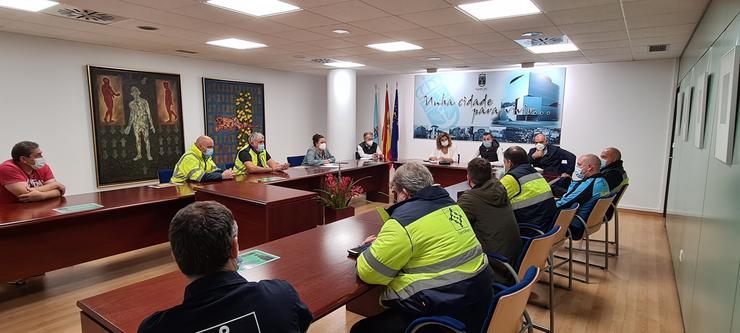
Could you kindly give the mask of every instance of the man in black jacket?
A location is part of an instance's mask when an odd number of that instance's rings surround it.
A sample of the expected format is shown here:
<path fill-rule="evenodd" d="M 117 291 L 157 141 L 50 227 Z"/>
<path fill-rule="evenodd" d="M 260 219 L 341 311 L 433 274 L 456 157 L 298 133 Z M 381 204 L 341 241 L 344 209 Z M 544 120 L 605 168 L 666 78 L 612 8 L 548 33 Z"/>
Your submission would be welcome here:
<path fill-rule="evenodd" d="M 518 225 L 507 195 L 507 190 L 492 174 L 492 168 L 487 160 L 480 158 L 475 158 L 468 163 L 467 170 L 467 178 L 471 189 L 463 193 L 458 200 L 458 204 L 465 213 L 484 251 L 488 253 L 492 252 L 504 256 L 512 263 L 516 261 L 519 256 L 522 246 Z M 494 266 L 494 278 L 500 282 L 507 282 L 508 274 L 503 267 Z"/>
<path fill-rule="evenodd" d="M 535 148 L 530 149 L 529 154 L 530 161 L 534 167 L 542 168 L 544 176 L 559 177 L 561 178 L 551 185 L 554 195 L 559 196 L 565 193 L 565 189 L 570 185 L 572 175 L 574 171 L 576 162 L 576 156 L 570 152 L 557 146 L 550 144 L 544 134 L 538 133 L 534 138 Z"/>
<path fill-rule="evenodd" d="M 629 183 L 629 179 L 623 166 L 623 162 L 621 158 L 621 153 L 617 148 L 609 147 L 603 150 L 600 155 L 601 163 L 601 174 L 606 180 L 612 193 L 616 192 L 624 185 Z"/>
<path fill-rule="evenodd" d="M 288 282 L 280 280 L 264 280 L 257 282 L 249 282 L 237 272 L 238 240 L 238 229 L 231 211 L 224 206 L 213 201 L 200 201 L 189 205 L 179 211 L 170 223 L 169 234 L 173 256 L 179 268 L 192 282 L 186 287 L 183 303 L 167 310 L 156 312 L 142 322 L 138 330 L 141 333 L 154 332 L 305 332 L 313 319 L 311 313 Z"/>
<path fill-rule="evenodd" d="M 478 150 L 478 155 L 475 157 L 480 157 L 485 159 L 489 162 L 494 162 L 498 161 L 498 150 L 500 146 L 499 141 L 495 140 L 490 132 L 485 132 L 482 137 L 482 142 Z"/>

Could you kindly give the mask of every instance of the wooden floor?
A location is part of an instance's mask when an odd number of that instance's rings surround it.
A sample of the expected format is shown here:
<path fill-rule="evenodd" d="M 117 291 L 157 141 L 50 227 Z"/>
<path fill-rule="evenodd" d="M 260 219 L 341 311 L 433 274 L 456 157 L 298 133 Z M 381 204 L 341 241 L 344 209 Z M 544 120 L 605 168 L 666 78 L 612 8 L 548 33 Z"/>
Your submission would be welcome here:
<path fill-rule="evenodd" d="M 619 257 L 610 261 L 610 270 L 591 269 L 592 283 L 587 285 L 575 281 L 572 291 L 556 289 L 556 332 L 683 332 L 674 275 L 669 253 L 663 217 L 625 212 L 621 216 L 621 249 Z M 80 332 L 79 311 L 74 302 L 78 300 L 178 269 L 171 257 L 168 244 L 160 245 L 51 272 L 42 277 L 32 278 L 24 286 L 0 285 L 0 332 Z M 361 318 L 341 308 L 314 323 L 308 331 L 314 333 L 346 332 L 351 325 Z M 548 325 L 547 310 L 528 304 L 528 309 L 537 323 Z M 545 283 L 537 285 L 536 299 L 546 301 L 547 291 Z M 376 204 L 358 206 L 358 213 L 374 208 Z M 565 285 L 567 281 L 558 277 L 555 282 Z M 582 273 L 582 266 L 576 265 L 576 273 Z"/>

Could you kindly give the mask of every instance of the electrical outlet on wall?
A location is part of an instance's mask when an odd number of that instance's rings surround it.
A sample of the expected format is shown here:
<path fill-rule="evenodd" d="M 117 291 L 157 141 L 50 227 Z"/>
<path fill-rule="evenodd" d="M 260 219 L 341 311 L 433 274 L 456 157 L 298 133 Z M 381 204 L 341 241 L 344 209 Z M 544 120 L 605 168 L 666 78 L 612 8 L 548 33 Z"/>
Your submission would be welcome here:
<path fill-rule="evenodd" d="M 679 254 L 679 262 L 682 262 L 683 258 L 684 250 L 682 249 L 680 249 Z"/>

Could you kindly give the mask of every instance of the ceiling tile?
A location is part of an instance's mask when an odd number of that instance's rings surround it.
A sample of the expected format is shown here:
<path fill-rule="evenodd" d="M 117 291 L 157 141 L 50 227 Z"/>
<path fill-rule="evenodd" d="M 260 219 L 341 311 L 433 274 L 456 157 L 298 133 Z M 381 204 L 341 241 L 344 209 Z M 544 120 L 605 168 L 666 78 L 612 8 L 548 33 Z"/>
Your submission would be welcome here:
<path fill-rule="evenodd" d="M 462 45 L 462 44 L 452 39 L 448 38 L 437 38 L 435 39 L 422 40 L 417 43 L 417 44 L 425 48 L 433 48 L 440 47 L 457 46 Z"/>
<path fill-rule="evenodd" d="M 484 21 L 487 26 L 491 27 L 497 31 L 532 31 L 539 27 L 549 27 L 553 25 L 549 18 L 543 14 L 537 14 L 535 15 L 531 15 L 516 17 Z"/>
<path fill-rule="evenodd" d="M 623 19 L 616 19 L 614 20 L 607 20 L 605 21 L 591 22 L 559 25 L 558 27 L 566 34 L 574 34 L 593 33 L 611 31 L 625 30 L 625 24 Z"/>
<path fill-rule="evenodd" d="M 478 50 L 486 52 L 507 49 L 521 48 L 521 46 L 514 42 L 509 40 L 493 42 L 474 44 L 468 44 L 468 46 Z"/>
<path fill-rule="evenodd" d="M 312 41 L 311 44 L 316 45 L 316 46 L 328 49 L 335 49 L 353 47 L 358 45 L 339 39 L 335 38 L 335 39 L 322 40 Z"/>
<path fill-rule="evenodd" d="M 419 28 L 419 26 L 397 17 L 391 16 L 386 17 L 368 20 L 358 21 L 352 22 L 351 25 L 362 28 L 369 31 L 380 33 L 396 31 L 408 30 L 416 28 Z"/>
<path fill-rule="evenodd" d="M 698 11 L 685 11 L 666 14 L 649 15 L 641 16 L 629 16 L 626 18 L 627 26 L 631 29 L 650 27 L 654 27 L 685 24 L 695 24 L 700 21 L 703 11 Z"/>
<path fill-rule="evenodd" d="M 546 15 L 557 25 L 578 23 L 602 21 L 608 20 L 621 19 L 622 17 L 622 13 L 620 5 L 617 2 L 616 4 L 612 4 L 571 9 L 548 12 Z"/>
<path fill-rule="evenodd" d="M 593 63 L 598 63 L 617 62 L 621 62 L 632 61 L 632 57 L 615 55 L 607 55 L 605 56 L 596 56 L 586 57 L 587 59 Z"/>
<path fill-rule="evenodd" d="M 17 20 L 27 16 L 34 15 L 43 15 L 45 14 L 38 13 L 34 13 L 23 11 L 15 10 L 7 8 L 0 8 L 0 18 L 13 20 Z"/>
<path fill-rule="evenodd" d="M 413 23 L 427 27 L 442 26 L 456 23 L 469 22 L 475 20 L 454 8 L 446 8 L 444 9 L 439 9 L 401 15 L 401 17 Z"/>
<path fill-rule="evenodd" d="M 397 40 L 411 41 L 428 39 L 439 38 L 444 37 L 431 30 L 423 28 L 418 28 L 416 29 L 382 33 L 384 35 Z"/>
<path fill-rule="evenodd" d="M 675 25 L 658 27 L 637 29 L 630 29 L 629 32 L 630 38 L 634 39 L 641 38 L 658 37 L 672 35 L 682 35 L 691 36 L 692 33 L 695 27 L 695 24 L 685 24 L 681 25 Z"/>
<path fill-rule="evenodd" d="M 457 36 L 452 39 L 462 43 L 467 44 L 474 44 L 496 42 L 505 41 L 509 39 L 495 32 L 490 32 L 488 33 L 478 34 Z"/>
<path fill-rule="evenodd" d="M 354 36 L 359 36 L 371 34 L 371 32 L 367 30 L 344 23 L 338 23 L 324 26 L 314 27 L 306 29 L 312 32 L 324 35 L 328 37 L 335 38 L 348 38 Z M 350 34 L 339 34 L 332 32 L 338 29 L 347 30 Z"/>
<path fill-rule="evenodd" d="M 448 25 L 439 26 L 431 27 L 430 29 L 444 36 L 451 37 L 459 36 L 464 35 L 479 34 L 488 33 L 495 33 L 491 28 L 479 22 L 464 22 Z"/>
<path fill-rule="evenodd" d="M 641 1 L 624 2 L 624 11 L 627 18 L 642 16 L 646 16 L 663 14 L 675 12 L 688 11 L 694 11 L 703 12 L 707 5 L 708 0 L 645 0 Z"/>
<path fill-rule="evenodd" d="M 355 44 L 364 46 L 370 44 L 389 42 L 397 41 L 397 39 L 392 37 L 375 33 L 370 33 L 370 34 L 355 36 L 344 37 L 341 39 Z"/>
<path fill-rule="evenodd" d="M 346 1 L 348 0 L 287 0 L 285 1 L 304 9 L 323 6 L 342 2 Z"/>
<path fill-rule="evenodd" d="M 599 49 L 606 48 L 629 48 L 629 40 L 614 40 L 612 41 L 589 42 L 585 42 L 577 44 L 580 49 L 583 50 Z"/>
<path fill-rule="evenodd" d="M 376 8 L 355 0 L 356 1 L 350 1 L 319 7 L 308 9 L 310 11 L 341 22 L 348 22 L 364 20 L 382 17 L 389 15 L 383 11 Z"/>
<path fill-rule="evenodd" d="M 198 0 L 159 0 L 155 1 L 147 0 L 121 0 L 124 2 L 132 3 L 149 7 L 158 9 L 169 10 L 187 6 L 198 3 Z"/>
<path fill-rule="evenodd" d="M 301 11 L 266 17 L 265 19 L 298 28 L 308 28 L 340 23 L 337 21 L 305 10 Z"/>
<path fill-rule="evenodd" d="M 534 0 L 533 2 L 542 10 L 546 12 L 554 11 L 587 7 L 595 6 L 600 5 L 619 4 L 619 0 Z"/>
<path fill-rule="evenodd" d="M 383 10 L 393 15 L 397 15 L 443 8 L 450 7 L 451 5 L 443 0 L 365 0 L 362 1 L 366 3 Z"/>
<path fill-rule="evenodd" d="M 581 50 L 582 54 L 587 57 L 596 56 L 606 56 L 610 55 L 627 57 L 626 56 L 631 57 L 631 52 L 629 48 L 620 47 L 616 48 L 603 48 L 599 49 Z"/>
<path fill-rule="evenodd" d="M 596 33 L 578 34 L 571 34 L 567 36 L 574 41 L 576 45 L 582 42 L 593 42 L 608 41 L 628 39 L 626 30 L 622 31 L 613 31 Z"/>
<path fill-rule="evenodd" d="M 273 34 L 276 36 L 294 41 L 303 41 L 301 42 L 309 41 L 313 41 L 317 40 L 328 39 L 326 36 L 305 30 L 297 29 L 296 30 L 292 30 L 284 32 Z"/>
<path fill-rule="evenodd" d="M 515 40 L 523 38 L 521 35 L 526 32 L 534 31 L 535 32 L 540 32 L 542 35 L 542 37 L 549 37 L 560 36 L 564 34 L 560 29 L 553 25 L 547 27 L 542 27 L 534 28 L 528 31 L 523 29 L 524 30 L 520 30 L 500 32 L 500 34 L 509 39 Z"/>

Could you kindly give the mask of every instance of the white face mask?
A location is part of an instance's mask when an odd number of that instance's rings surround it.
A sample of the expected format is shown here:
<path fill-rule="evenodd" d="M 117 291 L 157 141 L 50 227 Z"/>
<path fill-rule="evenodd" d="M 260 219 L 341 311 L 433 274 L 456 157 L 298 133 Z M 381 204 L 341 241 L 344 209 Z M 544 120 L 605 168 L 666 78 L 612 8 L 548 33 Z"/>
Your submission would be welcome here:
<path fill-rule="evenodd" d="M 35 164 L 31 167 L 36 170 L 40 169 L 46 165 L 45 159 L 42 157 L 38 158 L 35 158 L 34 160 Z"/>
<path fill-rule="evenodd" d="M 543 151 L 545 148 L 546 147 L 545 144 L 541 143 L 537 143 L 535 146 L 536 150 L 541 151 Z"/>
<path fill-rule="evenodd" d="M 372 146 L 374 142 L 371 138 L 370 140 L 366 140 L 365 142 L 368 146 Z"/>
<path fill-rule="evenodd" d="M 327 144 L 326 143 L 323 143 L 319 144 L 319 149 L 322 150 L 326 150 L 327 146 Z"/>
<path fill-rule="evenodd" d="M 449 145 L 449 141 L 447 140 L 443 140 L 440 142 L 441 146 L 446 147 Z"/>

